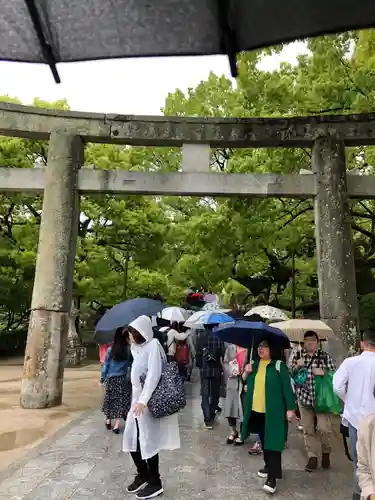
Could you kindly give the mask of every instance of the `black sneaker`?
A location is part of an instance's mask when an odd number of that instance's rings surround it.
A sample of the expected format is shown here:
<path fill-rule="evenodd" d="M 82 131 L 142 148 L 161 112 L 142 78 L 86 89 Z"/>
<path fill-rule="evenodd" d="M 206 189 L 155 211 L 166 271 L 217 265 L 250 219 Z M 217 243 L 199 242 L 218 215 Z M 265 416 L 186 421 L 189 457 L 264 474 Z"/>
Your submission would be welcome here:
<path fill-rule="evenodd" d="M 305 471 L 310 472 L 312 472 L 316 470 L 318 466 L 318 461 L 317 457 L 310 457 L 305 467 Z"/>
<path fill-rule="evenodd" d="M 267 468 L 266 467 L 262 468 L 262 469 L 258 471 L 258 476 L 262 478 L 267 478 L 268 474 Z"/>
<path fill-rule="evenodd" d="M 276 491 L 276 479 L 270 479 L 269 477 L 263 487 L 263 490 L 269 493 L 274 494 Z"/>
<path fill-rule="evenodd" d="M 204 425 L 205 425 L 206 429 L 211 429 L 209 430 L 213 429 L 213 423 L 210 421 L 206 421 Z"/>
<path fill-rule="evenodd" d="M 330 454 L 328 453 L 323 453 L 322 456 L 322 468 L 325 469 L 329 469 L 331 465 L 330 460 Z"/>
<path fill-rule="evenodd" d="M 143 490 L 139 492 L 136 496 L 137 499 L 141 499 L 143 500 L 157 497 L 163 494 L 163 488 L 161 484 L 157 485 L 152 485 L 148 484 Z"/>
<path fill-rule="evenodd" d="M 142 478 L 141 476 L 137 475 L 134 480 L 133 483 L 128 486 L 126 490 L 129 493 L 137 493 L 147 485 L 147 481 Z"/>

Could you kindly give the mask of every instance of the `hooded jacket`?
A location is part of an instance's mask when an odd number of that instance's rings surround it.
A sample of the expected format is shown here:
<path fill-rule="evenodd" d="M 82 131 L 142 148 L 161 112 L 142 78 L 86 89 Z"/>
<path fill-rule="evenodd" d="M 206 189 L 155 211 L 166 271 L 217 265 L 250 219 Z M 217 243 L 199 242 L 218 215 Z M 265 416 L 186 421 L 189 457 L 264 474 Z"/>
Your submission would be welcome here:
<path fill-rule="evenodd" d="M 152 417 L 147 407 L 149 401 L 160 380 L 166 358 L 165 352 L 158 340 L 154 338 L 151 320 L 146 316 L 141 316 L 129 325 L 140 333 L 145 340 L 143 344 L 132 344 L 131 349 L 134 360 L 132 366 L 131 376 L 132 390 L 132 408 L 138 403 L 143 403 L 146 407 L 143 414 L 136 418 L 133 411 L 129 411 L 124 432 L 123 445 L 123 452 L 136 452 L 138 437 L 142 459 L 146 460 L 157 454 L 162 450 L 173 450 L 180 447 L 180 439 L 177 414 L 158 419 Z M 147 375 L 143 387 L 140 379 L 142 375 Z M 136 419 L 138 422 L 139 436 L 137 430 Z"/>

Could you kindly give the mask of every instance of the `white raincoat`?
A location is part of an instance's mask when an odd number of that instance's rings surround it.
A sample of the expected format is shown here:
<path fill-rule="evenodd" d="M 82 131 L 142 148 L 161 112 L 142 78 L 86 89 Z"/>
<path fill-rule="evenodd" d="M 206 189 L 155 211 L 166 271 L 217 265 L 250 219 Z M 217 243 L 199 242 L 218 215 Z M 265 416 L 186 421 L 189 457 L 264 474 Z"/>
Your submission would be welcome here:
<path fill-rule="evenodd" d="M 140 333 L 147 341 L 141 345 L 132 344 L 131 349 L 134 360 L 132 366 L 131 374 L 132 392 L 132 409 L 138 402 L 147 405 L 143 414 L 138 417 L 140 448 L 142 459 L 146 460 L 157 454 L 162 450 L 172 450 L 180 448 L 180 438 L 178 422 L 178 414 L 158 419 L 151 416 L 147 407 L 148 402 L 159 382 L 165 357 L 164 351 L 158 340 L 154 339 L 151 320 L 146 316 L 141 316 L 129 325 Z M 137 448 L 137 429 L 134 413 L 130 410 L 127 417 L 123 440 L 123 452 L 135 452 Z M 139 378 L 146 373 L 146 379 L 143 389 Z"/>

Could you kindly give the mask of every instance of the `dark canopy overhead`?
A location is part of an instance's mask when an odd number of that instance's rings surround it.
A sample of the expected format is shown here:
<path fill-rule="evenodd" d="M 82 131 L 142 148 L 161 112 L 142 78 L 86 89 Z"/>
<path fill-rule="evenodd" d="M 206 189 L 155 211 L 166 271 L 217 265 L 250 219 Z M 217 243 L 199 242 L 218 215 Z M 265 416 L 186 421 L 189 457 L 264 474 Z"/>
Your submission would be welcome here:
<path fill-rule="evenodd" d="M 3 0 L 0 5 L 0 59 L 13 61 L 47 63 L 53 71 L 55 79 L 59 81 L 55 63 L 129 57 L 228 54 L 232 72 L 236 76 L 236 53 L 306 37 L 368 27 L 375 25 L 375 0 L 283 0 L 52 0 Z"/>

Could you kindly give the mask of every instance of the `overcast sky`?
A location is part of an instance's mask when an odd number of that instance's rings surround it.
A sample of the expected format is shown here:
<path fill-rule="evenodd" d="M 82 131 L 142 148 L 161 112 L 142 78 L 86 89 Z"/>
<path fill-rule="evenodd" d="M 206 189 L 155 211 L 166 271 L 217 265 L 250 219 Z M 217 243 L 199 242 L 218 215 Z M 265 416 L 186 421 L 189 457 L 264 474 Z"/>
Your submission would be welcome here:
<path fill-rule="evenodd" d="M 62 81 L 60 85 L 55 84 L 48 66 L 16 63 L 0 62 L 0 95 L 7 95 L 21 99 L 24 104 L 30 104 L 36 96 L 47 101 L 53 101 L 64 98 L 68 100 L 71 109 L 82 111 L 125 114 L 152 115 L 159 114 L 168 93 L 173 92 L 178 88 L 185 90 L 189 87 L 194 87 L 207 78 L 211 70 L 217 74 L 230 76 L 227 59 L 223 56 L 208 57 L 193 57 L 117 60 L 66 64 L 57 66 Z M 296 43 L 286 47 L 281 57 L 267 57 L 262 63 L 262 68 L 272 70 L 283 60 L 295 62 L 297 54 L 304 51 L 304 44 Z"/>

